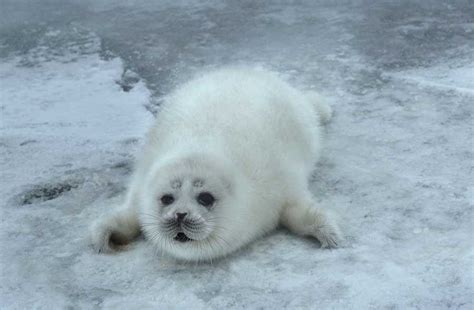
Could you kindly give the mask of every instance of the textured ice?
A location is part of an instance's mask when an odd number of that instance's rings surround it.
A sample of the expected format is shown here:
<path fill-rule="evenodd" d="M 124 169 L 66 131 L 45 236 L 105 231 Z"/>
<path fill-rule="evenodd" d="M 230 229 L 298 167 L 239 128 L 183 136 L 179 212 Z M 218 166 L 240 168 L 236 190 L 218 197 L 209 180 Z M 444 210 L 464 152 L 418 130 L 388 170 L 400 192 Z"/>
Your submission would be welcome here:
<path fill-rule="evenodd" d="M 473 195 L 474 7 L 472 1 L 312 1 L 292 3 L 263 1 L 33 1 L 2 1 L 0 13 L 0 249 L 0 309 L 110 308 L 117 309 L 161 308 L 199 309 L 246 308 L 361 309 L 372 308 L 471 309 L 473 305 Z M 317 242 L 278 230 L 226 259 L 201 265 L 179 263 L 159 255 L 141 239 L 128 251 L 113 255 L 96 255 L 89 249 L 86 238 L 89 223 L 120 203 L 135 155 L 164 95 L 196 71 L 236 63 L 262 65 L 278 71 L 301 89 L 316 89 L 327 97 L 336 114 L 326 131 L 327 144 L 310 186 L 321 204 L 341 214 L 348 245 L 338 250 L 320 250 Z"/>

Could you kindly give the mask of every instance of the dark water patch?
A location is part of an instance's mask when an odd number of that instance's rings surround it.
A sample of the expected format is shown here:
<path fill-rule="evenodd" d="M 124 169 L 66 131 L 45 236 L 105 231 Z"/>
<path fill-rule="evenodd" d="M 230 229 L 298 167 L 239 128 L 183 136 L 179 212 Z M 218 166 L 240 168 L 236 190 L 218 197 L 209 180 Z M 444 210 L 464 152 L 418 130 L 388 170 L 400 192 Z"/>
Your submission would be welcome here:
<path fill-rule="evenodd" d="M 19 201 L 20 205 L 28 205 L 47 201 L 55 199 L 72 190 L 78 188 L 80 184 L 77 181 L 71 182 L 66 181 L 62 183 L 36 185 L 32 188 L 20 194 Z"/>

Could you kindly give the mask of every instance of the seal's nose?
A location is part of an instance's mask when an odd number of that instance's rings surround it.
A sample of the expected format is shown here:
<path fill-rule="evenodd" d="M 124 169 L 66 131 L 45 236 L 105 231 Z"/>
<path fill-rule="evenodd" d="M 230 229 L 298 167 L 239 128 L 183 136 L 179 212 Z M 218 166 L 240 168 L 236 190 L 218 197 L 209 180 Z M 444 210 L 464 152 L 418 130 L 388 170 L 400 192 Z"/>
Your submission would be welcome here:
<path fill-rule="evenodd" d="M 176 220 L 179 222 L 183 221 L 187 214 L 188 213 L 176 213 Z"/>

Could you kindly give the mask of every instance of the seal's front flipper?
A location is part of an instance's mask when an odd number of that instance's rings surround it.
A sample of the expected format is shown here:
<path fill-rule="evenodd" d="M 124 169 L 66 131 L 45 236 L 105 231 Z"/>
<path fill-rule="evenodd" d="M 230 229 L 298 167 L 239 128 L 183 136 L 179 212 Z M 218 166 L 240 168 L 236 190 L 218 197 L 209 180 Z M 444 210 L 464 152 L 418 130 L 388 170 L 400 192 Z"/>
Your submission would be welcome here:
<path fill-rule="evenodd" d="M 122 249 L 140 234 L 140 228 L 137 215 L 135 210 L 131 208 L 125 208 L 116 211 L 102 219 L 100 219 L 91 226 L 90 239 L 92 246 L 97 253 L 110 253 Z"/>

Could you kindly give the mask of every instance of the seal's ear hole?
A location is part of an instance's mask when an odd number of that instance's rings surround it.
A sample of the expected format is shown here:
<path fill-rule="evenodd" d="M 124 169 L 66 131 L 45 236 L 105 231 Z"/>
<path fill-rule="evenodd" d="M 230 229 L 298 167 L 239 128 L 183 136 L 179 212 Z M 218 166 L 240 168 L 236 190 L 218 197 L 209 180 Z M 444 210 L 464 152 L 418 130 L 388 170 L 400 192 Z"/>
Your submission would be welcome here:
<path fill-rule="evenodd" d="M 118 232 L 112 232 L 109 239 L 109 245 L 112 249 L 117 250 L 119 250 L 130 242 L 130 241 L 125 235 Z"/>

